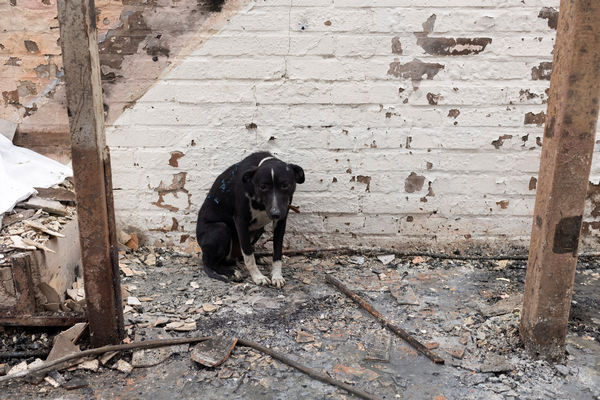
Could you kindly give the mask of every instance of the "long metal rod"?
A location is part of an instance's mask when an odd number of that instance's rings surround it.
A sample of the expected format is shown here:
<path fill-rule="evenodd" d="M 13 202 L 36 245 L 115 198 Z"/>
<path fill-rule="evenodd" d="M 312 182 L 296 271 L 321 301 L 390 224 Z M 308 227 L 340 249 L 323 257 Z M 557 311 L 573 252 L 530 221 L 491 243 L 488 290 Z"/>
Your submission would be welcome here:
<path fill-rule="evenodd" d="M 344 285 L 343 283 L 329 275 L 326 275 L 326 281 L 331 284 L 371 314 L 383 325 L 410 344 L 411 346 L 436 363 L 444 364 L 444 359 L 434 353 L 404 330 L 392 323 L 370 304 Z"/>

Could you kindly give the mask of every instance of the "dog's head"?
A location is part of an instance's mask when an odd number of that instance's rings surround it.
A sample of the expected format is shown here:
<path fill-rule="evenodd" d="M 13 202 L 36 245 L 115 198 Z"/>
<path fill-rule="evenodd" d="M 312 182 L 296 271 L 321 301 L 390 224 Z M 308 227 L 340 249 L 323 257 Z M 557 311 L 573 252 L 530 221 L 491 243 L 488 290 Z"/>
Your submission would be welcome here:
<path fill-rule="evenodd" d="M 243 180 L 246 191 L 252 200 L 264 206 L 268 217 L 274 221 L 285 218 L 297 184 L 302 184 L 305 180 L 304 171 L 300 166 L 293 164 L 288 164 L 278 159 L 273 158 L 261 163 L 258 167 L 250 169 L 243 174 Z"/>

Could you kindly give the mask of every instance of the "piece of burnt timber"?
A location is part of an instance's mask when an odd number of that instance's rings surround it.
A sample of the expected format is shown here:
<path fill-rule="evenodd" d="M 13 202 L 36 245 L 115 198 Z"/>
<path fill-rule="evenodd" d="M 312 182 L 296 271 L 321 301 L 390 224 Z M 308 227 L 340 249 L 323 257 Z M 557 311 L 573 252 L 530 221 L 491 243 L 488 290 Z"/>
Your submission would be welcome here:
<path fill-rule="evenodd" d="M 60 26 L 60 37 L 65 75 L 74 178 L 75 185 L 85 290 L 91 342 L 94 347 L 119 343 L 123 336 L 123 320 L 117 264 L 114 256 L 111 229 L 114 225 L 114 215 L 108 204 L 112 198 L 107 182 L 105 169 L 109 162 L 105 142 L 101 82 L 93 0 L 58 0 L 58 15 Z"/>
<path fill-rule="evenodd" d="M 561 0 L 560 9 L 543 143 L 539 173 L 522 313 L 520 324 L 520 334 L 526 349 L 533 354 L 549 360 L 560 360 L 564 355 L 565 341 L 577 259 L 577 254 L 594 144 L 599 107 L 600 87 L 600 4 L 597 0 Z"/>

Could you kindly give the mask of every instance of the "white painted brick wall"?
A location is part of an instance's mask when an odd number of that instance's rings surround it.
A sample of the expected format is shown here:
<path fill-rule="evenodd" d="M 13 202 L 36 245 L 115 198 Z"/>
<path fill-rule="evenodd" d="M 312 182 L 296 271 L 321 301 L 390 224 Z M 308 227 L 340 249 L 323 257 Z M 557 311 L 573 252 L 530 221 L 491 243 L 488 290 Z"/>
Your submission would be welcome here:
<path fill-rule="evenodd" d="M 559 0 L 431 0 L 256 0 L 235 16 L 228 25 L 185 58 L 108 129 L 107 137 L 112 150 L 116 209 L 120 223 L 143 231 L 151 240 L 178 243 L 194 232 L 196 214 L 213 180 L 225 167 L 261 148 L 306 168 L 306 183 L 300 186 L 294 200 L 302 213 L 289 215 L 288 242 L 338 243 L 394 245 L 424 245 L 431 248 L 482 242 L 495 246 L 527 244 L 533 208 L 543 126 L 525 123 L 525 114 L 545 111 L 549 80 L 532 80 L 532 69 L 551 60 L 555 31 L 538 15 L 542 7 L 558 7 Z M 455 55 L 426 54 L 414 35 L 434 13 L 436 17 L 429 38 L 491 38 L 491 42 L 479 54 Z M 393 62 L 404 64 L 415 61 L 444 65 L 431 79 L 412 81 L 388 73 Z M 159 201 L 158 185 L 169 185 L 177 173 L 187 173 L 185 187 L 163 194 L 163 208 L 153 204 Z M 423 187 L 405 190 L 409 175 L 423 176 Z M 599 182 L 600 163 L 594 162 L 591 181 Z M 392 40 L 401 42 L 402 54 L 392 52 Z M 176 165 L 171 161 L 174 151 L 183 153 Z M 171 232 L 174 217 L 179 227 Z M 593 239 L 587 246 L 599 247 Z"/>

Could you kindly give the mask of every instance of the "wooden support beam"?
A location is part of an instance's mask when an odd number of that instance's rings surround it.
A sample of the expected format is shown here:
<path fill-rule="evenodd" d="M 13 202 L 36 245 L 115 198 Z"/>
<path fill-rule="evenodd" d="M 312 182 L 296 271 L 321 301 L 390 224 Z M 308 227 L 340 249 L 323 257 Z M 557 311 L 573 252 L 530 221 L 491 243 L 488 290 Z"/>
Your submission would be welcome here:
<path fill-rule="evenodd" d="M 67 90 L 67 99 L 72 151 L 72 157 L 76 195 L 84 280 L 92 346 L 100 346 L 119 343 L 123 336 L 123 319 L 118 264 L 112 253 L 116 243 L 110 241 L 116 236 L 110 231 L 114 226 L 114 214 L 107 204 L 112 198 L 111 188 L 107 184 L 105 166 L 109 164 L 109 156 L 106 150 L 105 140 L 101 82 L 93 0 L 58 0 L 58 14 L 60 26 L 60 37 Z"/>
<path fill-rule="evenodd" d="M 578 249 L 598 117 L 600 92 L 600 2 L 596 0 L 561 0 L 545 129 L 538 181 L 523 307 L 520 325 L 521 338 L 526 348 L 533 354 L 549 360 L 560 360 L 564 355 L 565 340 L 573 288 Z"/>
<path fill-rule="evenodd" d="M 15 308 L 16 312 L 22 315 L 29 315 L 34 313 L 36 309 L 36 301 L 34 293 L 34 285 L 32 280 L 31 267 L 31 259 L 28 253 L 14 255 L 11 260 L 12 274 L 14 282 L 17 301 Z"/>

